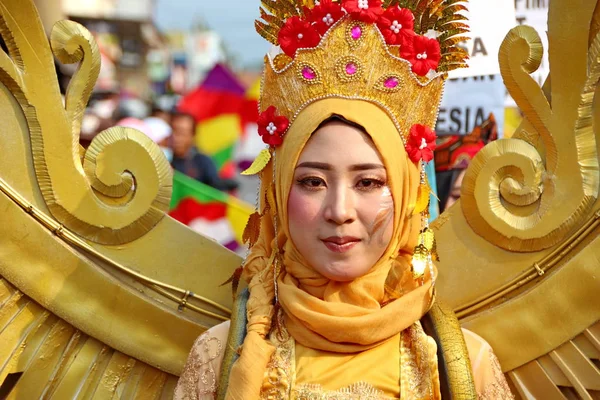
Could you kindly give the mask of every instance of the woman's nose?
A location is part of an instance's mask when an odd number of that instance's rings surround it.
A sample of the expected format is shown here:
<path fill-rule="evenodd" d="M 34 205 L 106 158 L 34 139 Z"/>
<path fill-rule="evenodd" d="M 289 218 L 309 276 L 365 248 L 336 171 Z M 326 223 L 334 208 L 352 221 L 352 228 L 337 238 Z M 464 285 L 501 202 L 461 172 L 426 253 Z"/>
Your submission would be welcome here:
<path fill-rule="evenodd" d="M 349 188 L 341 187 L 329 189 L 326 199 L 325 210 L 324 215 L 325 219 L 339 225 L 349 223 L 356 219 L 356 212 L 354 204 L 354 195 Z"/>

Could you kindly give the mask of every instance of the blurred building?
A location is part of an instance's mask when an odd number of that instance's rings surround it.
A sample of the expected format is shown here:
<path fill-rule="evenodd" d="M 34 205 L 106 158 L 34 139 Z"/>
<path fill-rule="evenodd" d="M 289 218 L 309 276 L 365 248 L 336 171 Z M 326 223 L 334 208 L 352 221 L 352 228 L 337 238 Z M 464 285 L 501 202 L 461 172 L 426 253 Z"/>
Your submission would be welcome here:
<path fill-rule="evenodd" d="M 174 92 L 182 94 L 186 93 L 196 88 L 204 79 L 208 73 L 215 65 L 226 62 L 226 57 L 221 37 L 215 32 L 208 29 L 201 28 L 190 31 L 169 31 L 165 32 L 165 36 L 169 44 L 173 62 L 171 80 L 171 86 Z"/>
<path fill-rule="evenodd" d="M 171 61 L 164 37 L 160 34 L 153 21 L 155 0 L 35 0 L 47 32 L 51 29 L 52 24 L 58 20 L 66 18 L 79 22 L 93 33 L 99 46 L 102 59 L 102 68 L 96 90 L 103 92 L 117 91 L 138 97 L 149 98 L 154 90 L 160 89 L 161 79 L 165 84 L 168 79 L 168 68 Z"/>

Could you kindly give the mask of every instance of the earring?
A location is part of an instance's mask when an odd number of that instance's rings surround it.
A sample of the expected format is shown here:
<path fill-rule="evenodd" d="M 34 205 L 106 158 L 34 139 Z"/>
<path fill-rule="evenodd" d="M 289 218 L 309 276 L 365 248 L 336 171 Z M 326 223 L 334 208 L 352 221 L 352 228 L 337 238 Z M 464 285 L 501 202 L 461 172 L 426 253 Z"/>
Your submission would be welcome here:
<path fill-rule="evenodd" d="M 421 227 L 417 244 L 414 250 L 411 264 L 412 268 L 413 276 L 420 284 L 424 283 L 425 270 L 429 269 L 433 280 L 433 260 L 439 261 L 439 257 L 437 253 L 437 247 L 434 233 L 429 227 L 429 209 L 431 193 L 431 189 L 429 186 L 425 168 L 426 164 L 422 159 L 420 162 L 420 180 L 417 197 L 417 201 L 414 212 L 420 214 L 421 220 Z"/>

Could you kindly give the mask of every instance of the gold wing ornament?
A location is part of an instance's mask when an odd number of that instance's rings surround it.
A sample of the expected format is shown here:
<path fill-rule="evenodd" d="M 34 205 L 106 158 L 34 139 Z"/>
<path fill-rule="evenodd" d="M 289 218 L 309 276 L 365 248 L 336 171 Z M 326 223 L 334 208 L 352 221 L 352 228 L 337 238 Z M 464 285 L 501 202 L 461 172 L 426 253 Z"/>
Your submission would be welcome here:
<path fill-rule="evenodd" d="M 532 28 L 525 26 L 516 27 L 508 33 L 500 49 L 499 59 L 504 82 L 524 115 L 524 121 L 513 138 L 500 140 L 485 147 L 474 159 L 464 178 L 461 200 L 434 223 L 440 257 L 439 297 L 453 306 L 463 326 L 483 336 L 493 347 L 515 391 L 521 398 L 534 399 L 597 398 L 600 388 L 600 213 L 599 191 L 600 108 L 596 94 L 599 90 L 600 67 L 599 2 L 586 0 L 568 1 L 549 1 L 548 27 L 550 75 L 542 89 L 529 74 L 539 67 L 543 50 L 539 36 Z"/>
<path fill-rule="evenodd" d="M 229 318 L 232 297 L 228 288 L 218 288 L 242 262 L 238 256 L 166 216 L 171 195 L 172 176 L 169 164 L 153 141 L 134 129 L 112 128 L 98 135 L 86 151 L 78 146 L 81 119 L 99 72 L 100 60 L 98 49 L 89 32 L 75 22 L 61 21 L 54 26 L 48 39 L 32 0 L 0 0 L 0 33 L 9 51 L 0 53 L 0 397 L 11 399 L 131 398 L 142 399 L 171 398 L 174 386 L 195 338 L 206 329 Z M 78 69 L 62 102 L 54 66 L 54 55 L 61 63 L 77 63 Z"/>
<path fill-rule="evenodd" d="M 169 399 L 195 337 L 230 316 L 230 289 L 220 286 L 242 262 L 239 257 L 164 215 L 170 201 L 171 177 L 168 164 L 152 141 L 133 129 L 113 128 L 101 133 L 84 152 L 77 143 L 82 116 L 99 71 L 99 52 L 88 31 L 73 22 L 56 23 L 48 40 L 32 0 L 0 0 L 0 33 L 10 52 L 0 54 L 0 391 L 9 390 L 8 399 L 67 398 Z M 453 306 L 464 326 L 487 338 L 498 355 L 515 393 L 523 399 L 593 399 L 600 389 L 600 220 L 598 151 L 600 139 L 596 126 L 600 112 L 596 97 L 600 75 L 599 2 L 591 0 L 551 0 L 549 13 L 550 77 L 541 89 L 529 75 L 539 66 L 543 49 L 533 29 L 521 26 L 510 31 L 499 53 L 505 83 L 526 117 L 514 138 L 491 143 L 475 158 L 465 177 L 462 199 L 434 223 L 440 257 L 439 297 Z M 385 0 L 430 11 L 417 23 L 423 28 L 450 24 L 456 36 L 463 28 L 454 11 L 439 9 L 440 0 Z M 64 62 L 80 65 L 62 103 L 52 57 Z M 268 0 L 263 0 L 260 27 L 265 37 L 275 37 L 284 16 L 271 14 Z M 446 62 L 450 70 L 464 61 L 459 47 Z M 287 1 L 291 16 L 313 1 Z"/>

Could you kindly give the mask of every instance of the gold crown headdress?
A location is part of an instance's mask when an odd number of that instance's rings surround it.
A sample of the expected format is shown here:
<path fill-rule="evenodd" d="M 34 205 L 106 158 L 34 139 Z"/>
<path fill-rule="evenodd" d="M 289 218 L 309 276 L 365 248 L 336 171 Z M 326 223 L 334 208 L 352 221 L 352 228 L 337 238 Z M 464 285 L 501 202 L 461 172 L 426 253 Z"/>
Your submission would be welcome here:
<path fill-rule="evenodd" d="M 289 126 L 307 105 L 324 98 L 334 97 L 367 100 L 385 109 L 401 135 L 411 161 L 421 164 L 421 179 L 417 204 L 414 212 L 423 215 L 423 227 L 413 261 L 418 276 L 435 256 L 435 244 L 427 223 L 430 192 L 424 170 L 424 163 L 432 159 L 435 145 L 435 134 L 432 129 L 436 121 L 445 79 L 448 71 L 466 66 L 467 52 L 457 45 L 468 38 L 461 35 L 469 31 L 461 12 L 467 9 L 462 0 L 322 0 L 262 0 L 261 17 L 255 24 L 259 34 L 279 48 L 265 57 L 265 69 L 261 89 L 259 127 L 259 133 L 269 148 L 264 150 L 244 174 L 259 173 L 269 161 L 275 147 L 281 144 Z"/>

